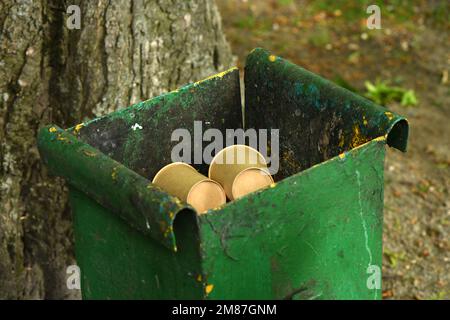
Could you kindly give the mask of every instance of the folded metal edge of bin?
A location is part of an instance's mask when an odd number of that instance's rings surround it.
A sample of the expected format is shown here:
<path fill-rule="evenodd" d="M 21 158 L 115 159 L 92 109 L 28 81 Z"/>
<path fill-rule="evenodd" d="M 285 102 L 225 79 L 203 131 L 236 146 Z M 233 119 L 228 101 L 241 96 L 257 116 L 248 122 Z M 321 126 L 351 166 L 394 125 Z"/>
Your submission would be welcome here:
<path fill-rule="evenodd" d="M 175 197 L 168 194 L 143 177 L 102 153 L 97 149 L 81 141 L 68 132 L 54 125 L 50 125 L 40 129 L 38 136 L 38 147 L 43 161 L 48 167 L 51 173 L 64 178 L 68 184 L 83 192 L 103 206 L 109 209 L 123 219 L 130 225 L 140 231 L 150 236 L 171 250 L 177 251 L 176 241 L 173 226 L 177 213 L 186 209 L 195 215 L 195 210 Z"/>
<path fill-rule="evenodd" d="M 81 140 L 90 145 L 139 174 L 150 179 L 155 176 L 161 167 L 172 162 L 171 156 L 174 146 L 178 144 L 179 130 L 188 131 L 192 138 L 196 136 L 195 121 L 205 132 L 209 128 L 219 129 L 225 134 L 225 129 L 241 127 L 242 120 L 239 69 L 234 67 L 193 83 L 189 83 L 177 89 L 118 110 L 67 129 Z M 198 163 L 195 154 L 197 142 L 191 152 L 191 156 L 197 170 L 203 174 L 207 175 L 208 167 L 206 163 Z M 203 145 L 207 144 L 206 140 Z"/>
<path fill-rule="evenodd" d="M 289 123 L 283 122 L 283 124 L 290 126 L 292 131 L 298 131 L 296 127 L 298 123 L 295 116 L 297 113 L 314 114 L 336 115 L 344 130 L 340 137 L 330 137 L 343 140 L 335 144 L 342 148 L 334 156 L 380 136 L 385 136 L 388 145 L 405 152 L 407 147 L 408 131 L 408 122 L 405 118 L 371 101 L 284 59 L 272 54 L 263 48 L 255 48 L 247 57 L 245 68 L 246 124 L 263 126 L 272 113 L 278 112 L 288 116 Z M 279 110 L 273 106 L 283 105 L 287 109 Z"/>

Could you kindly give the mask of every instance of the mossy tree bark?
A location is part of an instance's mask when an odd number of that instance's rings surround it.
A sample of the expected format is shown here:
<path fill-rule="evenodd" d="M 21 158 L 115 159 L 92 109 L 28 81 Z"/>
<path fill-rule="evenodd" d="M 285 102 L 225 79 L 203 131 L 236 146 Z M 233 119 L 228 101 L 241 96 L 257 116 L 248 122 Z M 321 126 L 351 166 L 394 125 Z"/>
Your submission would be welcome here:
<path fill-rule="evenodd" d="M 222 32 L 219 15 L 214 0 L 134 0 L 63 1 L 55 0 L 2 0 L 0 4 L 0 258 L 0 298 L 13 299 L 67 298 L 76 297 L 79 293 L 66 290 L 66 266 L 74 264 L 70 209 L 67 204 L 67 193 L 62 181 L 49 176 L 40 161 L 35 139 L 37 131 L 44 124 L 55 123 L 63 127 L 71 126 L 87 118 L 92 118 L 173 89 L 184 83 L 199 79 L 227 68 L 232 64 L 230 50 Z M 65 24 L 69 15 L 65 12 L 69 5 L 78 5 L 81 9 L 81 29 L 69 30 Z"/>

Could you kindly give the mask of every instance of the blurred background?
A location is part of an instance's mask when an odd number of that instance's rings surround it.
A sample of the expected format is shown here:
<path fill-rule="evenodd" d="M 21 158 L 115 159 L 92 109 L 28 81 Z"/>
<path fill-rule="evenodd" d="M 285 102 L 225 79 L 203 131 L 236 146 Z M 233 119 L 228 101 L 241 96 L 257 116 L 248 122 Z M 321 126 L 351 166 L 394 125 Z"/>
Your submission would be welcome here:
<path fill-rule="evenodd" d="M 450 299 L 450 199 L 449 195 L 450 169 L 450 85 L 448 75 L 450 68 L 450 1 L 351 1 L 321 0 L 311 1 L 289 0 L 238 0 L 234 1 L 216 0 L 222 17 L 224 31 L 241 68 L 244 64 L 246 55 L 255 47 L 263 47 L 303 67 L 321 75 L 352 91 L 365 96 L 408 118 L 410 125 L 409 149 L 405 155 L 394 149 L 388 149 L 385 172 L 384 247 L 383 268 L 383 299 Z M 378 4 L 381 10 L 381 29 L 368 30 L 366 20 L 371 15 L 365 12 L 370 4 Z"/>

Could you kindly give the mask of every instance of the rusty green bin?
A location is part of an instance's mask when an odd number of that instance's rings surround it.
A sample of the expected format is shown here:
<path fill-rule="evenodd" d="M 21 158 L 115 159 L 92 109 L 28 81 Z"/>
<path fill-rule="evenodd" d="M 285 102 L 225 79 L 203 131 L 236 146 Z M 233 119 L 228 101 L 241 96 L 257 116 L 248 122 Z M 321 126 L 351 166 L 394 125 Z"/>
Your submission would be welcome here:
<path fill-rule="evenodd" d="M 375 279 L 382 263 L 383 196 L 383 168 L 386 144 L 405 152 L 409 127 L 405 119 L 308 71 L 262 49 L 255 49 L 248 56 L 245 68 L 245 108 L 241 107 L 240 78 L 236 68 L 66 130 L 53 125 L 41 128 L 38 139 L 39 149 L 43 160 L 51 172 L 64 178 L 69 187 L 74 228 L 77 263 L 81 270 L 81 286 L 83 299 L 381 299 L 381 287 Z M 190 206 L 153 185 L 150 180 L 162 166 L 171 162 L 171 149 L 177 142 L 171 141 L 171 133 L 178 128 L 185 128 L 194 134 L 194 121 L 202 121 L 205 131 L 209 128 L 243 128 L 279 129 L 280 167 L 273 185 L 200 215 Z M 207 164 L 201 163 L 195 165 L 200 172 L 207 174 Z"/>

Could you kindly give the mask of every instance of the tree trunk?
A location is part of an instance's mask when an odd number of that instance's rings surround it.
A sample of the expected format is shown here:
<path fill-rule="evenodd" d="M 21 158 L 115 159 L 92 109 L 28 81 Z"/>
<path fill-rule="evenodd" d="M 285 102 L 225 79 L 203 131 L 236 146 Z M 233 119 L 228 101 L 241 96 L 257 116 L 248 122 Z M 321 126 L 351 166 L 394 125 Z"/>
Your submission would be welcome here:
<path fill-rule="evenodd" d="M 62 127 L 71 126 L 86 119 L 95 117 L 173 89 L 190 81 L 200 79 L 229 67 L 232 61 L 229 47 L 223 36 L 218 12 L 214 0 L 134 0 L 63 1 L 57 0 L 1 0 L 0 5 L 0 264 L 0 299 L 74 298 L 80 293 L 66 289 L 66 267 L 74 263 L 70 208 L 67 204 L 67 193 L 62 180 L 49 176 L 40 161 L 35 139 L 38 128 L 44 124 L 55 123 Z M 81 7 L 81 29 L 69 30 L 65 21 L 71 16 L 65 12 L 70 4 Z"/>

